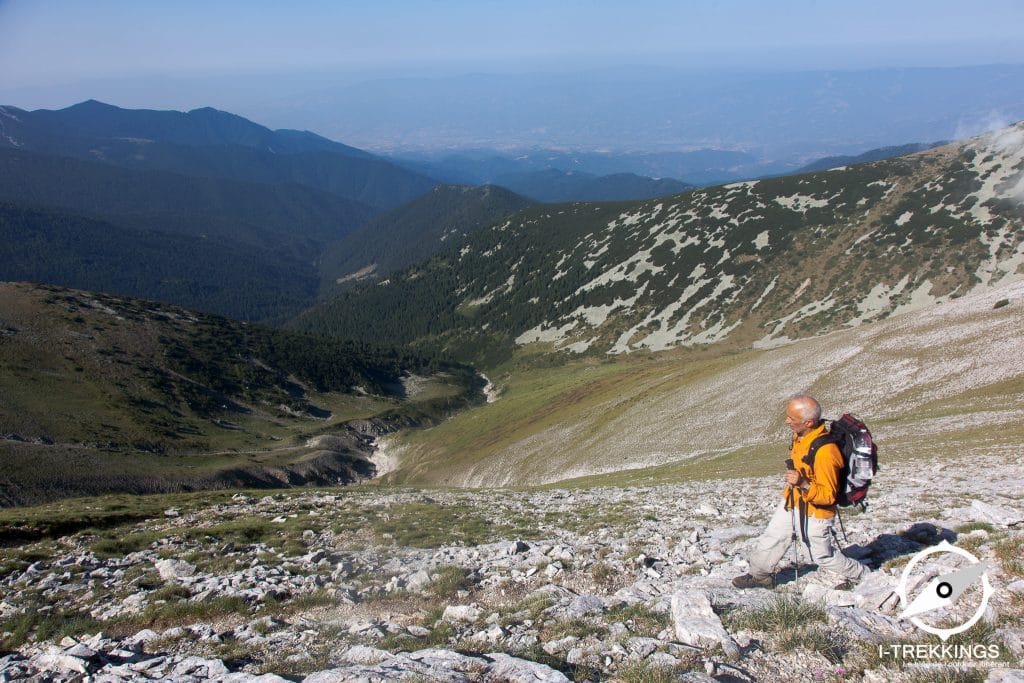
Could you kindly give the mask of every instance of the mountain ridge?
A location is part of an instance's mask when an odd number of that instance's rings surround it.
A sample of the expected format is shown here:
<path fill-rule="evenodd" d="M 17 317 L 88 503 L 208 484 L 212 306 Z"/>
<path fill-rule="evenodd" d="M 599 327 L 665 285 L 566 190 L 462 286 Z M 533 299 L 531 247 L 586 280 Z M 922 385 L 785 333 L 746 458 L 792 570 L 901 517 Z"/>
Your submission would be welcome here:
<path fill-rule="evenodd" d="M 672 178 L 652 178 L 626 172 L 598 176 L 593 174 L 549 168 L 545 170 L 496 177 L 494 182 L 538 201 L 552 203 L 565 203 L 575 201 L 613 201 L 640 200 L 681 193 L 694 186 Z"/>
<path fill-rule="evenodd" d="M 442 248 L 446 242 L 461 238 L 471 231 L 485 228 L 522 208 L 531 204 L 531 200 L 498 186 L 461 186 L 439 185 L 423 196 L 373 219 L 335 243 L 328 245 L 321 256 L 319 265 L 327 292 L 337 285 L 385 278 L 392 272 L 428 258 Z"/>
<path fill-rule="evenodd" d="M 667 349 L 679 344 L 772 344 L 870 320 L 958 296 L 1000 280 L 1019 278 L 1024 249 L 1023 210 L 1017 198 L 1024 169 L 1024 123 L 997 133 L 903 157 L 817 173 L 732 184 L 640 203 L 555 205 L 528 209 L 501 224 L 472 234 L 430 262 L 409 269 L 384 288 L 363 289 L 321 304 L 297 321 L 297 326 L 328 332 L 338 319 L 346 319 L 366 335 L 473 353 L 497 363 L 519 345 L 542 342 L 576 353 Z M 367 307 L 387 311 L 391 299 L 418 302 L 419 319 L 372 320 L 362 313 Z"/>
<path fill-rule="evenodd" d="M 248 182 L 301 184 L 351 200 L 367 203 L 380 209 L 391 208 L 416 197 L 432 188 L 438 182 L 364 151 L 307 132 L 286 129 L 274 131 L 239 116 L 207 107 L 186 112 L 158 110 L 129 110 L 91 100 L 60 110 L 25 111 L 9 106 L 0 107 L 0 146 L 111 164 L 118 166 Z"/>
<path fill-rule="evenodd" d="M 287 129 L 273 130 L 255 123 L 239 115 L 209 107 L 196 108 L 187 112 L 166 110 L 126 109 L 92 99 L 58 110 L 39 109 L 30 112 L 9 106 L 2 107 L 7 117 L 27 117 L 92 138 L 137 138 L 200 146 L 216 144 L 237 144 L 249 147 L 262 147 L 283 152 L 326 150 L 354 157 L 373 158 L 371 153 L 327 139 L 312 132 Z"/>

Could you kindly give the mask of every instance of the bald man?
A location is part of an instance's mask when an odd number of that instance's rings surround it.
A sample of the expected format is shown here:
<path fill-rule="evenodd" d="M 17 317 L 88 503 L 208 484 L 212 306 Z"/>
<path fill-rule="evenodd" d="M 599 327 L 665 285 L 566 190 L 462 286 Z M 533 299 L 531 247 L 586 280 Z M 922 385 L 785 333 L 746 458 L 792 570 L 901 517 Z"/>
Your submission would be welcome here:
<path fill-rule="evenodd" d="M 804 461 L 814 440 L 827 433 L 819 402 L 808 394 L 793 396 L 787 403 L 785 423 L 794 432 L 790 455 L 794 467 L 786 471 L 783 497 L 748 561 L 750 572 L 732 579 L 737 588 L 769 588 L 774 585 L 773 576 L 778 564 L 789 549 L 795 532 L 798 542 L 808 547 L 813 563 L 852 581 L 860 580 L 869 570 L 866 566 L 846 556 L 839 550 L 833 527 L 835 519 L 837 494 L 844 459 L 835 443 L 826 443 L 819 448 L 811 464 Z"/>

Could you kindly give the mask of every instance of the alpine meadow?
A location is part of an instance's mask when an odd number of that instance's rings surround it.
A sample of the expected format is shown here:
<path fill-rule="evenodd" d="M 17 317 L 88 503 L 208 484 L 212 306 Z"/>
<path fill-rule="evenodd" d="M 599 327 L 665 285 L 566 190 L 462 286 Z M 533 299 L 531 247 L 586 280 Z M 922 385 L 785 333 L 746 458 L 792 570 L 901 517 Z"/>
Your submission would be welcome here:
<path fill-rule="evenodd" d="M 772 3 L 474 3 L 161 3 L 64 4 L 0 2 L 0 383 L 0 681 L 308 683 L 439 681 L 450 683 L 799 681 L 1007 683 L 1024 680 L 1024 9 L 1010 3 Z"/>

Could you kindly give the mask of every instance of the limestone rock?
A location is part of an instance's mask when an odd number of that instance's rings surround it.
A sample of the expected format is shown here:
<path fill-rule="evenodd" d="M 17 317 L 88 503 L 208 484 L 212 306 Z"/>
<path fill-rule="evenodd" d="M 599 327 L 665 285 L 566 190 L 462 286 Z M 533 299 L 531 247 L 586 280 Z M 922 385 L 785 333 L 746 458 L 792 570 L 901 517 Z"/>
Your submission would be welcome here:
<path fill-rule="evenodd" d="M 1008 527 L 1016 526 L 1024 523 L 1024 512 L 1003 506 L 998 506 L 976 499 L 971 502 L 971 510 L 975 518 L 981 521 L 985 521 L 997 526 Z"/>
<path fill-rule="evenodd" d="M 724 628 L 718 616 L 713 610 L 707 595 L 704 591 L 683 589 L 674 593 L 671 600 L 671 607 L 676 639 L 683 643 L 706 649 L 721 645 L 724 651 L 731 657 L 739 656 L 739 648 Z"/>
<path fill-rule="evenodd" d="M 183 560 L 173 559 L 163 559 L 155 562 L 154 564 L 161 578 L 165 581 L 172 581 L 181 578 L 194 576 L 196 571 L 196 567 L 190 563 Z"/>
<path fill-rule="evenodd" d="M 604 602 L 599 596 L 588 594 L 583 594 L 574 598 L 566 608 L 566 612 L 571 616 L 580 616 L 590 614 L 599 614 L 603 612 L 604 608 Z"/>
<path fill-rule="evenodd" d="M 442 615 L 442 619 L 447 622 L 457 623 L 458 622 L 473 622 L 477 620 L 481 617 L 482 611 L 475 607 L 467 605 L 448 605 L 445 609 Z"/>
<path fill-rule="evenodd" d="M 507 681 L 511 683 L 562 683 L 570 680 L 562 673 L 546 665 L 513 657 L 502 653 L 490 653 L 484 656 L 491 662 L 488 673 L 494 680 Z"/>
<path fill-rule="evenodd" d="M 862 642 L 873 643 L 883 643 L 913 636 L 916 630 L 909 622 L 902 622 L 890 616 L 856 607 L 829 607 L 828 612 L 833 621 L 840 627 L 846 630 L 853 638 Z"/>

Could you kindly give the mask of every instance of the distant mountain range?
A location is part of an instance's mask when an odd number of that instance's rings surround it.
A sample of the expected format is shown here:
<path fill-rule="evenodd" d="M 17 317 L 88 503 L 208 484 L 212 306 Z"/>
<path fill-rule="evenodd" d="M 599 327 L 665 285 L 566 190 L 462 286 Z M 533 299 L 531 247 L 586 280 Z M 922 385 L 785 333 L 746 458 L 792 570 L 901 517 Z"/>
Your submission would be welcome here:
<path fill-rule="evenodd" d="M 501 176 L 496 179 L 495 183 L 538 201 L 553 203 L 576 201 L 615 201 L 650 198 L 680 193 L 694 186 L 669 178 L 652 179 L 629 173 L 623 173 L 601 176 L 578 172 L 563 172 L 556 168 L 528 173 Z"/>
<path fill-rule="evenodd" d="M 781 343 L 958 297 L 983 286 L 1022 277 L 1017 268 L 1024 257 L 1024 212 L 1018 196 L 1024 162 L 1024 123 L 1001 132 L 903 157 L 808 174 L 732 184 L 640 203 L 535 206 L 491 228 L 471 233 L 434 257 L 391 277 L 389 283 L 346 292 L 304 314 L 296 323 L 303 329 L 442 349 L 487 365 L 502 361 L 518 346 L 540 343 L 575 352 L 627 352 L 723 342 L 741 347 Z"/>
<path fill-rule="evenodd" d="M 684 191 L 692 185 L 667 177 L 675 173 L 687 177 L 697 177 L 702 182 L 709 179 L 707 164 L 726 165 L 749 156 L 735 153 L 710 151 L 687 153 L 655 154 L 628 154 L 534 150 L 517 154 L 505 154 L 492 150 L 409 153 L 393 157 L 396 162 L 453 184 L 496 184 L 538 201 L 548 202 L 589 201 L 608 201 L 651 198 Z M 730 175 L 724 171 L 711 171 L 713 178 Z"/>
<path fill-rule="evenodd" d="M 0 106 L 0 230 L 5 238 L 0 279 L 24 279 L 157 299 L 242 319 L 281 322 L 309 305 L 317 295 L 319 278 L 316 263 L 325 248 L 377 215 L 429 191 L 437 182 L 358 150 L 303 131 L 272 131 L 232 114 L 206 109 L 187 112 L 125 110 L 91 100 L 59 111 L 27 111 Z"/>
<path fill-rule="evenodd" d="M 243 244 L 275 250 L 293 259 L 312 261 L 324 244 L 338 239 L 378 213 L 374 208 L 319 190 L 295 184 L 268 185 L 220 178 L 183 175 L 161 171 L 127 169 L 103 163 L 0 148 L 0 200 L 35 205 L 98 218 L 127 227 L 196 236 L 218 236 Z"/>
<path fill-rule="evenodd" d="M 208 108 L 188 112 L 127 110 L 92 100 L 57 111 L 41 110 L 29 112 L 8 106 L 0 108 L 0 146 L 106 163 L 137 169 L 161 170 L 187 175 L 272 184 L 300 184 L 375 207 L 392 208 L 420 195 L 438 183 L 434 180 L 407 170 L 368 153 L 307 132 L 291 130 L 274 131 L 232 114 Z"/>
<path fill-rule="evenodd" d="M 530 203 L 498 187 L 430 192 L 438 183 L 429 176 L 305 131 L 271 130 L 232 114 L 207 108 L 188 112 L 128 110 L 90 100 L 58 111 L 0 108 L 0 230 L 8 240 L 3 249 L 8 258 L 0 263 L 0 279 L 25 279 L 158 299 L 237 318 L 280 323 L 314 302 L 321 278 L 330 290 L 347 275 L 373 265 L 378 276 L 426 258 L 444 246 L 444 237 L 485 227 Z M 644 197 L 683 190 L 681 183 L 628 176 L 597 178 L 584 174 L 545 171 L 512 179 L 543 200 Z"/>
<path fill-rule="evenodd" d="M 825 157 L 810 163 L 798 169 L 796 173 L 806 173 L 848 165 L 872 162 L 915 153 L 948 144 L 948 141 L 927 144 L 921 143 L 913 143 L 902 145 L 885 147 L 866 151 L 861 154 Z"/>
<path fill-rule="evenodd" d="M 540 201 L 556 202 L 643 199 L 681 192 L 696 186 L 706 186 L 775 175 L 789 175 L 890 158 L 925 150 L 944 142 L 903 144 L 862 151 L 856 154 L 823 157 L 804 164 L 789 162 L 763 162 L 750 152 L 707 149 L 685 152 L 633 152 L 533 149 L 510 152 L 483 150 L 407 152 L 393 157 L 395 162 L 450 183 L 461 184 L 498 184 Z"/>

